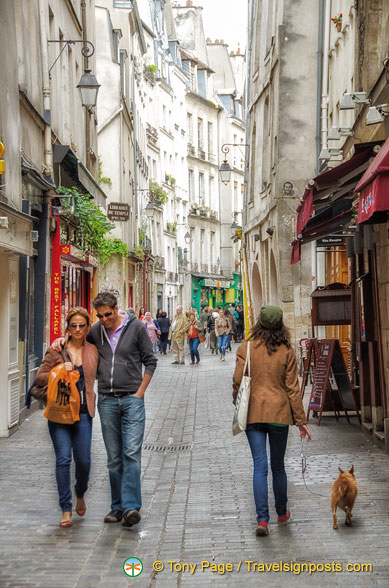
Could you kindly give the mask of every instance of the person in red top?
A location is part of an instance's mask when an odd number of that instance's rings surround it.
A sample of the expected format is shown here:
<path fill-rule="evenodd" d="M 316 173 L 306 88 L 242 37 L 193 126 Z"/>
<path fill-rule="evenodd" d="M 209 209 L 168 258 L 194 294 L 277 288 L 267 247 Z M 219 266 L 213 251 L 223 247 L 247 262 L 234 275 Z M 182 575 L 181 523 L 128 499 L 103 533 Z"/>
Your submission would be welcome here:
<path fill-rule="evenodd" d="M 195 318 L 195 314 L 190 312 L 189 317 L 190 321 L 189 326 L 188 337 L 190 349 L 191 359 L 191 365 L 198 365 L 200 362 L 200 357 L 198 349 L 198 346 L 200 342 L 199 335 L 203 333 L 203 328 L 201 322 Z"/>

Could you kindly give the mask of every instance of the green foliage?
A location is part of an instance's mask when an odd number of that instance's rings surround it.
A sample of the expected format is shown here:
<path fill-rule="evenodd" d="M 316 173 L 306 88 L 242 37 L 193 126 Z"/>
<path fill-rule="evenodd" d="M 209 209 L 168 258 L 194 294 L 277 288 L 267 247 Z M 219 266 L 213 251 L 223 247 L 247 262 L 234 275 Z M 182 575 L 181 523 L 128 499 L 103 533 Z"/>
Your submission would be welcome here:
<path fill-rule="evenodd" d="M 129 252 L 127 246 L 121 239 L 117 238 L 114 239 L 104 238 L 101 243 L 98 252 L 99 259 L 101 263 L 102 267 L 105 267 L 111 258 L 116 255 L 123 257 L 127 257 Z"/>
<path fill-rule="evenodd" d="M 109 185 L 111 188 L 112 184 L 112 181 L 110 177 L 103 176 L 102 167 L 102 163 L 101 159 L 99 159 L 98 164 L 98 171 L 99 181 L 100 185 L 102 183 Z"/>
<path fill-rule="evenodd" d="M 156 65 L 152 64 L 145 66 L 145 71 L 147 75 L 148 75 L 152 78 L 154 78 L 158 70 L 158 68 Z"/>
<path fill-rule="evenodd" d="M 178 223 L 174 222 L 173 223 L 167 222 L 167 231 L 172 233 L 176 233 L 176 230 L 177 224 Z"/>
<path fill-rule="evenodd" d="M 117 255 L 124 257 L 128 255 L 128 249 L 126 244 L 118 238 L 110 239 L 108 236 L 111 230 L 114 226 L 107 218 L 105 214 L 95 205 L 89 194 L 83 194 L 75 187 L 70 189 L 59 186 L 57 189 L 58 194 L 73 196 L 74 210 L 67 198 L 64 205 L 65 211 L 63 218 L 69 222 L 77 222 L 77 230 L 74 231 L 72 243 L 81 249 L 86 252 L 92 252 L 97 255 L 103 268 L 112 256 Z M 64 232 L 61 230 L 63 240 L 65 237 Z"/>
<path fill-rule="evenodd" d="M 145 254 L 144 249 L 142 245 L 139 245 L 130 250 L 130 255 L 135 255 L 140 259 L 144 259 Z"/>
<path fill-rule="evenodd" d="M 155 182 L 151 180 L 149 182 L 149 189 L 151 198 L 151 202 L 157 205 L 163 205 L 167 202 L 168 198 L 167 192 L 156 182 Z"/>

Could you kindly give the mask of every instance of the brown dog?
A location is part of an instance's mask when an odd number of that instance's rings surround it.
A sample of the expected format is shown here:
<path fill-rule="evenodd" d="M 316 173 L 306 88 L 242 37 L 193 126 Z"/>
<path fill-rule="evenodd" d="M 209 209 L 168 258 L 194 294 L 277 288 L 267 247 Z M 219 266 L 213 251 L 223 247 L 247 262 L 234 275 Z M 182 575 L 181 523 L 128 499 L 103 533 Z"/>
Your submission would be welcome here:
<path fill-rule="evenodd" d="M 357 484 L 354 473 L 354 466 L 353 464 L 349 472 L 345 472 L 339 467 L 340 474 L 333 484 L 331 494 L 331 508 L 333 515 L 333 528 L 337 530 L 338 526 L 336 512 L 337 507 L 338 507 L 344 510 L 346 514 L 345 525 L 352 526 L 352 511 L 358 490 Z"/>

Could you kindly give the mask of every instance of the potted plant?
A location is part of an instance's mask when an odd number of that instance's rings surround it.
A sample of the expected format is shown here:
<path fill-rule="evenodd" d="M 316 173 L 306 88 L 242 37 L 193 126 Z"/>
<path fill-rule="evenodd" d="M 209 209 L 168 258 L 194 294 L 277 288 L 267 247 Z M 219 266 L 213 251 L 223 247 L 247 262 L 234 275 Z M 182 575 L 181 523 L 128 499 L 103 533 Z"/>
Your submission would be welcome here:
<path fill-rule="evenodd" d="M 342 28 L 342 13 L 340 13 L 334 17 L 331 18 L 331 21 L 335 24 L 337 32 L 341 32 Z"/>
<path fill-rule="evenodd" d="M 191 203 L 191 209 L 190 213 L 195 214 L 197 215 L 197 211 L 199 207 L 197 203 L 196 202 L 192 202 L 194 203 Z"/>

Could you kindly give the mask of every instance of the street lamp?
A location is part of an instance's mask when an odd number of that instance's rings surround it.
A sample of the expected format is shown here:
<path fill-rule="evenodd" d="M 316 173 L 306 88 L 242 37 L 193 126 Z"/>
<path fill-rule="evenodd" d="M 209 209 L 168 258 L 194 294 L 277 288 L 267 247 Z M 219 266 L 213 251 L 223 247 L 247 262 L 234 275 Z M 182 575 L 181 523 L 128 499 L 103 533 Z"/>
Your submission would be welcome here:
<path fill-rule="evenodd" d="M 232 170 L 227 160 L 225 159 L 221 165 L 219 169 L 219 173 L 221 181 L 224 185 L 228 185 L 230 181 L 231 175 Z"/>
<path fill-rule="evenodd" d="M 88 108 L 96 107 L 97 102 L 97 96 L 99 89 L 101 85 L 97 81 L 96 77 L 92 74 L 90 69 L 87 69 L 83 74 L 77 86 L 80 90 L 82 105 Z"/>
<path fill-rule="evenodd" d="M 150 201 L 149 201 L 145 208 L 146 214 L 149 219 L 153 218 L 155 209 L 155 205 Z"/>
<path fill-rule="evenodd" d="M 221 165 L 219 169 L 219 174 L 221 182 L 226 186 L 230 182 L 232 169 L 225 157 L 225 158 Z M 249 145 L 241 143 L 237 144 L 229 144 L 227 143 L 222 145 L 221 150 L 224 154 L 226 156 L 229 152 L 229 146 L 240 147 L 249 147 Z M 248 162 L 244 154 L 243 154 L 245 161 Z"/>
<path fill-rule="evenodd" d="M 188 246 L 191 242 L 191 236 L 189 231 L 187 230 L 186 235 L 185 233 L 184 237 L 185 242 Z"/>
<path fill-rule="evenodd" d="M 55 43 L 59 43 L 63 45 L 61 50 L 49 70 L 49 79 L 51 79 L 51 71 L 61 56 L 67 46 L 82 42 L 83 46 L 81 52 L 85 60 L 85 70 L 77 86 L 80 90 L 82 105 L 88 108 L 96 107 L 97 101 L 97 96 L 100 85 L 97 81 L 96 77 L 93 75 L 88 67 L 90 57 L 94 54 L 95 50 L 94 46 L 90 41 L 84 40 L 48 40 L 48 44 Z"/>

